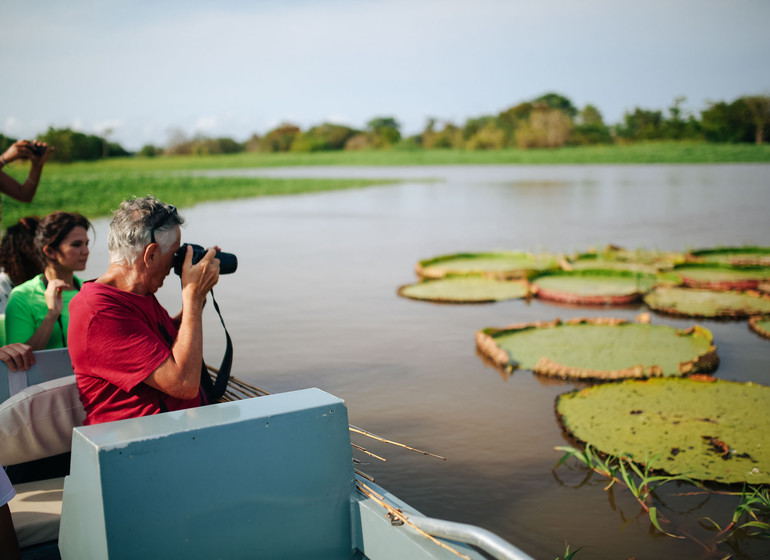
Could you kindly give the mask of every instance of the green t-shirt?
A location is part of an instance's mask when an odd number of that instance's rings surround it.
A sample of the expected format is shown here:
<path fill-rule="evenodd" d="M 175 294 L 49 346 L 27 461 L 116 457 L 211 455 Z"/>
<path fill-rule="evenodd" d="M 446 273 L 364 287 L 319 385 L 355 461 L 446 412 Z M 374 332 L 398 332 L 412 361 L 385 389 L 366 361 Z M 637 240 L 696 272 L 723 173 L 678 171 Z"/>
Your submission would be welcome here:
<path fill-rule="evenodd" d="M 42 323 L 48 311 L 45 298 L 45 286 L 42 273 L 28 281 L 14 288 L 11 293 L 5 311 L 6 343 L 13 343 L 17 342 L 26 343 Z M 46 349 L 66 347 L 66 338 L 69 316 L 69 305 L 72 298 L 77 294 L 77 290 L 62 291 L 63 301 L 63 308 L 59 319 L 55 324 L 47 345 Z M 82 283 L 79 278 L 75 277 L 74 284 L 79 287 Z"/>

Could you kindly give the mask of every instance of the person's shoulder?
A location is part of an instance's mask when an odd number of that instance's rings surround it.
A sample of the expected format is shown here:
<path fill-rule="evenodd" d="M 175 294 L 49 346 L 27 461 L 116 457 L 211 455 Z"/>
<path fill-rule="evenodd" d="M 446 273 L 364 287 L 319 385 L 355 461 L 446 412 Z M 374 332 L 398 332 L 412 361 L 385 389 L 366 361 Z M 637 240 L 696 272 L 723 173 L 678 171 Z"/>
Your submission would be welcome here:
<path fill-rule="evenodd" d="M 43 273 L 37 275 L 23 283 L 19 285 L 14 287 L 11 294 L 20 294 L 31 293 L 39 291 L 43 288 L 43 284 L 41 280 L 43 276 Z"/>
<path fill-rule="evenodd" d="M 13 288 L 10 293 L 6 308 L 6 314 L 10 310 L 12 312 L 18 305 L 26 306 L 32 301 L 37 300 L 38 296 L 44 292 L 41 280 L 41 274 Z"/>

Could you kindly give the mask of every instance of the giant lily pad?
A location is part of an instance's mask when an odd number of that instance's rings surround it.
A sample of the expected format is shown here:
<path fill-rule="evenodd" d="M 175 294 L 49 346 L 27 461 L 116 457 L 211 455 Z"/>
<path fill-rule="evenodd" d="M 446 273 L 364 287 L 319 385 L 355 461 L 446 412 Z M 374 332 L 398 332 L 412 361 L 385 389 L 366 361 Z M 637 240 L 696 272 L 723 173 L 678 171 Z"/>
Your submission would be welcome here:
<path fill-rule="evenodd" d="M 730 318 L 739 319 L 754 315 L 770 313 L 770 298 L 757 293 L 745 292 L 717 291 L 676 287 L 659 287 L 643 297 L 645 302 L 653 310 L 672 315 L 711 318 Z"/>
<path fill-rule="evenodd" d="M 755 265 L 770 266 L 770 247 L 743 246 L 745 247 L 726 247 L 695 250 L 690 252 L 687 256 L 688 260 L 696 262 L 712 262 L 729 264 L 734 265 Z"/>
<path fill-rule="evenodd" d="M 749 324 L 750 329 L 761 336 L 770 339 L 770 317 L 755 316 L 750 319 Z"/>
<path fill-rule="evenodd" d="M 721 290 L 737 290 L 756 289 L 760 282 L 770 279 L 770 267 L 756 266 L 735 266 L 717 263 L 690 263 L 675 266 L 674 272 L 681 277 L 683 284 L 688 287 Z"/>
<path fill-rule="evenodd" d="M 559 256 L 544 254 L 534 254 L 522 252 L 491 252 L 487 253 L 461 253 L 436 257 L 418 262 L 415 269 L 418 276 L 422 278 L 436 279 L 451 275 L 469 274 L 474 275 L 482 274 L 492 277 L 502 279 L 523 278 L 534 272 L 558 268 L 560 260 Z"/>
<path fill-rule="evenodd" d="M 655 469 L 700 480 L 733 483 L 770 484 L 770 387 L 754 384 L 715 380 L 708 382 L 691 379 L 652 379 L 647 381 L 629 380 L 621 383 L 603 384 L 560 395 L 556 402 L 556 411 L 565 430 L 574 438 L 590 445 L 608 455 L 629 457 L 636 462 L 650 464 Z"/>
<path fill-rule="evenodd" d="M 497 280 L 498 279 L 476 276 L 450 276 L 435 280 L 428 280 L 400 287 L 397 294 L 407 298 L 444 303 L 480 303 L 522 298 L 527 296 L 529 291 L 527 284 L 521 281 Z"/>
<path fill-rule="evenodd" d="M 587 269 L 575 271 L 559 271 L 547 272 L 537 276 L 531 280 L 533 292 L 540 298 L 568 303 L 585 304 L 624 304 L 640 299 L 642 295 L 652 289 L 656 281 L 655 275 L 651 274 L 635 273 L 623 270 L 595 270 Z"/>
<path fill-rule="evenodd" d="M 711 332 L 700 326 L 684 329 L 631 322 L 613 318 L 593 318 L 589 319 L 574 319 L 564 323 L 560 321 L 529 323 L 500 328 L 488 328 L 476 333 L 477 349 L 499 367 L 511 370 L 517 368 L 531 370 L 538 374 L 562 378 L 595 379 L 609 379 L 677 376 L 714 370 L 719 363 Z"/>
<path fill-rule="evenodd" d="M 609 246 L 602 251 L 598 252 L 594 251 L 580 254 L 570 259 L 566 264 L 565 268 L 569 270 L 594 269 L 610 269 L 654 273 L 660 270 L 670 269 L 676 264 L 684 262 L 685 256 L 679 253 L 647 250 L 643 249 L 629 250 L 614 246 Z"/>

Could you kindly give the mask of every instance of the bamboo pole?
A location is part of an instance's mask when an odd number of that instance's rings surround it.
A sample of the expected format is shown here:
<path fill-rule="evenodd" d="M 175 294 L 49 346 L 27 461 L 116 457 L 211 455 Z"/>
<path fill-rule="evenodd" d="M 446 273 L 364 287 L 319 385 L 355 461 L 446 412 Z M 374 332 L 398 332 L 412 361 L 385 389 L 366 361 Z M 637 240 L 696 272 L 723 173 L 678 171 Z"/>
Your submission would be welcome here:
<path fill-rule="evenodd" d="M 383 438 L 372 433 L 352 425 L 349 425 L 350 431 L 356 433 L 369 437 L 373 439 L 394 445 L 425 455 L 431 456 L 442 460 L 446 461 L 445 457 L 411 447 L 404 444 Z"/>
<path fill-rule="evenodd" d="M 351 446 L 363 452 L 384 462 L 387 462 L 387 459 L 377 455 L 358 445 L 351 443 Z"/>

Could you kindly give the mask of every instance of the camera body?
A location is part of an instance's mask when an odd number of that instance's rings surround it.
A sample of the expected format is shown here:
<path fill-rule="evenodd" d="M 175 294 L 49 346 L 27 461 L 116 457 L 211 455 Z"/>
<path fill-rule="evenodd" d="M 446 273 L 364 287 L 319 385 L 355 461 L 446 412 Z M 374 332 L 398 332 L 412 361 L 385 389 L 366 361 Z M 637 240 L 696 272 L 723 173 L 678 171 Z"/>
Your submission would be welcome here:
<path fill-rule="evenodd" d="M 32 150 L 35 156 L 42 156 L 45 152 L 46 151 L 46 147 L 42 145 L 37 144 L 33 144 L 32 146 Z"/>
<path fill-rule="evenodd" d="M 193 250 L 192 259 L 192 264 L 199 262 L 208 251 L 201 246 L 196 244 L 187 244 L 185 243 L 176 251 L 173 257 L 173 269 L 176 274 L 181 276 L 182 268 L 185 258 L 188 246 L 191 246 Z M 220 274 L 227 274 L 235 272 L 237 268 L 237 257 L 231 253 L 217 251 L 215 256 L 220 262 Z"/>

